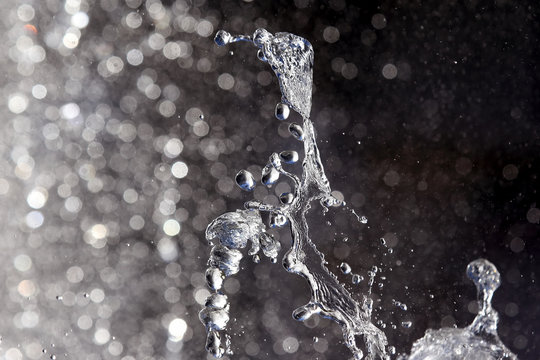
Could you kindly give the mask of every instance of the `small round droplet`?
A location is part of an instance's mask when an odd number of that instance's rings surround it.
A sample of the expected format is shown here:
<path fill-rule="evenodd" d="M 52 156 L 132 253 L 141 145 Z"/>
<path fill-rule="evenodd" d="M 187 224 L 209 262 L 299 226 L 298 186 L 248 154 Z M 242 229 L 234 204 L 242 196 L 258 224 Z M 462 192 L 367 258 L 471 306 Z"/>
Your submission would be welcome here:
<path fill-rule="evenodd" d="M 313 342 L 316 343 L 319 341 L 318 337 L 313 337 Z"/>
<path fill-rule="evenodd" d="M 205 116 L 204 118 L 204 114 L 200 114 L 199 117 L 200 120 L 204 120 Z"/>
<path fill-rule="evenodd" d="M 351 272 L 351 268 L 349 264 L 345 262 L 342 262 L 339 267 L 343 274 L 349 274 Z"/>
<path fill-rule="evenodd" d="M 290 111 L 289 106 L 286 104 L 282 103 L 278 103 L 275 108 L 275 117 L 279 120 L 285 120 L 289 117 Z"/>
<path fill-rule="evenodd" d="M 258 264 L 260 261 L 260 256 L 258 254 L 254 254 L 252 259 L 254 263 Z"/>
<path fill-rule="evenodd" d="M 361 275 L 355 274 L 352 277 L 352 283 L 355 285 L 359 284 L 364 279 Z"/>
<path fill-rule="evenodd" d="M 235 178 L 235 180 L 238 186 L 242 189 L 246 191 L 252 191 L 255 187 L 255 181 L 253 176 L 249 171 L 245 170 L 240 170 L 237 174 Z"/>
<path fill-rule="evenodd" d="M 57 295 L 56 298 L 56 300 L 60 300 L 59 301 L 63 300 L 63 296 L 59 295 Z"/>
<path fill-rule="evenodd" d="M 360 221 L 362 224 L 366 224 L 368 223 L 368 219 L 364 216 L 362 216 L 361 218 L 360 216 Z"/>
<path fill-rule="evenodd" d="M 223 46 L 228 44 L 231 40 L 232 38 L 231 34 L 223 30 L 221 30 L 217 32 L 214 39 L 215 43 L 219 46 Z"/>
<path fill-rule="evenodd" d="M 280 196 L 280 202 L 283 204 L 290 204 L 292 203 L 294 199 L 294 195 L 292 193 L 288 193 L 288 192 L 286 193 L 282 193 Z"/>
<path fill-rule="evenodd" d="M 295 139 L 302 141 L 303 139 L 303 130 L 301 126 L 295 123 L 291 123 L 289 127 L 289 132 L 292 134 Z"/>
<path fill-rule="evenodd" d="M 283 151 L 279 154 L 282 161 L 288 164 L 292 164 L 297 162 L 299 160 L 299 156 L 297 152 L 295 151 Z"/>
<path fill-rule="evenodd" d="M 56 355 L 52 354 L 54 355 L 50 355 L 50 359 L 52 360 L 56 360 Z"/>

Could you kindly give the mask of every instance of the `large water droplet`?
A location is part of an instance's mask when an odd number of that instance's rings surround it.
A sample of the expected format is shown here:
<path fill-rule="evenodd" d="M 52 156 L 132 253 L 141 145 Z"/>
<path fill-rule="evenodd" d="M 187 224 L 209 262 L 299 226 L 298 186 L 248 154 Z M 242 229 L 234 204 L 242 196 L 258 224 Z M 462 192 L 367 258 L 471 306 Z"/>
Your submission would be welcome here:
<path fill-rule="evenodd" d="M 227 296 L 223 294 L 215 293 L 208 296 L 205 302 L 205 307 L 207 307 L 219 309 L 224 309 L 227 305 L 228 303 Z"/>
<path fill-rule="evenodd" d="M 235 180 L 238 186 L 242 189 L 246 191 L 252 191 L 255 187 L 255 181 L 253 176 L 249 171 L 245 170 L 240 170 L 237 174 L 235 178 Z"/>
<path fill-rule="evenodd" d="M 232 275 L 236 273 L 240 270 L 240 261 L 243 257 L 241 252 L 235 249 L 230 249 L 220 244 L 213 247 L 210 253 L 209 264 L 210 266 L 218 268 L 223 271 L 224 275 L 228 276 Z"/>
<path fill-rule="evenodd" d="M 213 290 L 218 290 L 222 288 L 224 278 L 224 274 L 219 269 L 212 267 L 206 270 L 205 276 L 207 283 L 208 287 Z"/>
<path fill-rule="evenodd" d="M 303 139 L 304 134 L 303 130 L 301 126 L 295 123 L 291 123 L 289 127 L 289 131 L 293 136 L 296 139 L 302 141 Z"/>
<path fill-rule="evenodd" d="M 351 268 L 349 264 L 345 262 L 342 262 L 339 267 L 340 267 L 341 272 L 344 274 L 349 274 L 351 272 Z"/>
<path fill-rule="evenodd" d="M 294 195 L 291 193 L 282 193 L 280 196 L 280 202 L 283 204 L 290 204 L 292 203 L 294 199 Z"/>
<path fill-rule="evenodd" d="M 277 119 L 282 121 L 287 119 L 288 118 L 290 114 L 290 110 L 288 105 L 283 103 L 278 103 L 275 108 L 275 116 Z"/>
<path fill-rule="evenodd" d="M 268 165 L 264 167 L 262 171 L 261 182 L 268 187 L 269 187 L 275 184 L 279 178 L 280 174 L 274 167 Z"/>
<path fill-rule="evenodd" d="M 282 161 L 288 164 L 292 164 L 297 162 L 299 160 L 299 156 L 297 152 L 296 151 L 292 151 L 286 150 L 288 151 L 282 151 L 279 155 Z"/>

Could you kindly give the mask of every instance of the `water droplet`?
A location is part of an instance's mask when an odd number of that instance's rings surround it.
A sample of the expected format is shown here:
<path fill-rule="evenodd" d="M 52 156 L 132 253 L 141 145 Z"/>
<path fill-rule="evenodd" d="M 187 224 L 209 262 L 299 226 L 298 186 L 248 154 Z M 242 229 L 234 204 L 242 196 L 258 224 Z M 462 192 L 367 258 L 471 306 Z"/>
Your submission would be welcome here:
<path fill-rule="evenodd" d="M 282 151 L 279 155 L 282 161 L 288 164 L 292 164 L 297 162 L 299 160 L 299 156 L 297 152 L 295 151 L 290 151 L 286 150 L 288 151 Z"/>
<path fill-rule="evenodd" d="M 268 187 L 270 187 L 274 184 L 276 183 L 279 178 L 280 174 L 279 173 L 274 167 L 268 165 L 264 167 L 262 171 L 261 182 Z"/>
<path fill-rule="evenodd" d="M 260 261 L 260 256 L 258 254 L 254 254 L 252 259 L 254 263 L 258 264 Z"/>
<path fill-rule="evenodd" d="M 295 123 L 291 123 L 289 126 L 289 131 L 293 136 L 296 139 L 302 141 L 303 139 L 303 130 L 301 126 Z"/>
<path fill-rule="evenodd" d="M 235 180 L 238 186 L 242 189 L 246 191 L 252 191 L 255 187 L 255 181 L 253 176 L 249 171 L 245 170 L 240 170 L 237 174 L 235 178 Z"/>
<path fill-rule="evenodd" d="M 205 275 L 208 287 L 212 289 L 213 290 L 217 290 L 221 289 L 222 285 L 223 285 L 224 275 L 219 269 L 211 267 L 207 269 Z"/>
<path fill-rule="evenodd" d="M 278 103 L 275 108 L 275 117 L 279 120 L 285 120 L 289 117 L 290 113 L 290 110 L 288 105 L 283 103 Z"/>
<path fill-rule="evenodd" d="M 412 322 L 410 321 L 403 321 L 401 324 L 402 327 L 406 328 L 410 328 L 412 326 Z"/>
<path fill-rule="evenodd" d="M 351 268 L 349 264 L 345 262 L 342 262 L 339 267 L 343 274 L 349 274 L 351 272 Z"/>
<path fill-rule="evenodd" d="M 368 221 L 367 217 L 363 216 L 360 217 L 360 222 L 363 224 L 367 224 L 368 222 Z"/>
<path fill-rule="evenodd" d="M 318 337 L 313 337 L 313 342 L 316 343 L 319 341 Z"/>
<path fill-rule="evenodd" d="M 56 298 L 56 300 L 60 300 L 59 301 L 63 300 L 63 296 L 61 295 L 57 295 Z"/>
<path fill-rule="evenodd" d="M 54 355 L 50 355 L 50 359 L 52 360 L 56 360 L 56 355 L 52 354 Z"/>
<path fill-rule="evenodd" d="M 205 117 L 204 114 L 200 114 L 199 117 L 200 120 L 204 120 Z"/>
<path fill-rule="evenodd" d="M 286 192 L 288 193 L 282 193 L 280 196 L 280 202 L 283 204 L 290 204 L 292 203 L 294 199 L 294 195 L 292 193 Z"/>
<path fill-rule="evenodd" d="M 209 307 L 219 309 L 224 309 L 227 305 L 228 303 L 227 296 L 223 294 L 215 293 L 208 296 L 205 301 L 205 307 Z"/>
<path fill-rule="evenodd" d="M 222 46 L 226 45 L 230 42 L 232 38 L 231 34 L 226 31 L 222 30 L 219 30 L 216 34 L 214 40 L 215 42 L 218 46 Z"/>

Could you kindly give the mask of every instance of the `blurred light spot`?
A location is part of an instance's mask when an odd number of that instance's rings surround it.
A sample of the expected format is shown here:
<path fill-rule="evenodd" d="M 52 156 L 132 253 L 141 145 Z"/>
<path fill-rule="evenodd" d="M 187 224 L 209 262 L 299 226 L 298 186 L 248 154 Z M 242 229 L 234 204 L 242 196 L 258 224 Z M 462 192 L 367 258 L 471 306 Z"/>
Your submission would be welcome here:
<path fill-rule="evenodd" d="M 207 297 L 211 294 L 210 293 L 206 288 L 199 288 L 194 290 L 194 295 L 193 295 L 196 302 L 200 305 L 204 305 Z"/>
<path fill-rule="evenodd" d="M 33 328 L 37 326 L 39 322 L 39 314 L 33 311 L 26 311 L 22 313 L 21 320 L 23 327 L 28 328 Z"/>
<path fill-rule="evenodd" d="M 174 115 L 176 111 L 176 107 L 174 103 L 169 100 L 165 100 L 159 103 L 158 110 L 160 114 L 166 117 L 170 117 Z"/>
<path fill-rule="evenodd" d="M 96 239 L 102 239 L 106 237 L 107 233 L 107 229 L 105 225 L 101 224 L 94 224 L 96 225 L 92 226 L 91 231 L 92 236 Z"/>
<path fill-rule="evenodd" d="M 88 25 L 89 21 L 89 19 L 88 15 L 84 12 L 77 12 L 72 16 L 71 21 L 71 25 L 76 27 L 80 29 L 84 28 Z"/>
<path fill-rule="evenodd" d="M 110 334 L 108 330 L 104 328 L 100 328 L 96 330 L 94 334 L 94 340 L 98 345 L 102 345 L 107 343 L 110 339 Z"/>
<path fill-rule="evenodd" d="M 37 99 L 44 99 L 47 94 L 47 90 L 45 86 L 40 84 L 37 84 L 32 87 L 32 95 Z"/>
<path fill-rule="evenodd" d="M 176 259 L 178 255 L 178 252 L 176 243 L 169 238 L 162 238 L 158 243 L 157 248 L 160 255 L 163 260 L 168 262 Z"/>
<path fill-rule="evenodd" d="M 15 267 L 18 271 L 23 272 L 28 271 L 32 266 L 32 261 L 30 257 L 28 255 L 24 254 L 19 254 L 21 255 L 16 256 L 13 261 Z"/>
<path fill-rule="evenodd" d="M 17 9 L 17 15 L 20 20 L 24 22 L 26 22 L 30 21 L 34 18 L 35 14 L 35 10 L 34 9 L 31 5 L 27 4 L 21 4 Z"/>
<path fill-rule="evenodd" d="M 133 49 L 127 52 L 126 58 L 128 63 L 134 66 L 138 66 L 139 65 L 143 62 L 144 58 L 144 57 L 141 51 L 137 49 Z"/>
<path fill-rule="evenodd" d="M 517 238 L 512 239 L 510 243 L 510 248 L 513 252 L 518 253 L 522 251 L 525 247 L 525 243 L 521 238 L 515 237 Z"/>
<path fill-rule="evenodd" d="M 91 328 L 93 323 L 92 319 L 90 316 L 86 315 L 82 315 L 78 318 L 77 323 L 77 325 L 80 329 L 85 330 L 87 330 Z"/>
<path fill-rule="evenodd" d="M 5 355 L 5 360 L 22 360 L 23 358 L 23 356 L 21 352 L 16 348 L 10 348 L 5 352 L 4 357 Z"/>
<path fill-rule="evenodd" d="M 169 236 L 175 236 L 179 234 L 180 230 L 180 224 L 174 219 L 168 219 L 163 225 L 163 231 Z"/>
<path fill-rule="evenodd" d="M 144 219 L 142 216 L 138 215 L 135 215 L 131 217 L 129 221 L 129 225 L 132 229 L 137 231 L 142 229 L 144 227 L 145 223 Z"/>
<path fill-rule="evenodd" d="M 30 297 L 34 295 L 36 290 L 35 284 L 30 280 L 22 280 L 18 285 L 17 289 L 20 295 L 26 298 Z"/>
<path fill-rule="evenodd" d="M 374 28 L 378 30 L 380 30 L 386 27 L 387 23 L 387 21 L 384 15 L 379 13 L 372 16 L 371 23 Z"/>
<path fill-rule="evenodd" d="M 164 149 L 164 153 L 167 157 L 172 158 L 176 157 L 177 156 L 182 152 L 183 148 L 183 144 L 180 139 L 174 138 L 172 138 L 166 142 Z"/>
<path fill-rule="evenodd" d="M 10 95 L 8 101 L 8 107 L 10 111 L 16 114 L 23 113 L 21 112 L 25 111 L 28 106 L 29 102 L 27 97 L 23 94 L 19 93 L 15 93 L 15 94 Z"/>
<path fill-rule="evenodd" d="M 353 79 L 357 76 L 358 72 L 358 70 L 355 64 L 351 63 L 346 63 L 342 66 L 341 71 L 341 73 L 343 77 L 349 80 Z"/>
<path fill-rule="evenodd" d="M 43 223 L 44 221 L 44 217 L 42 213 L 38 211 L 33 211 L 29 213 L 28 213 L 25 218 L 27 226 L 33 229 L 39 228 Z"/>
<path fill-rule="evenodd" d="M 61 116 L 65 119 L 66 119 L 70 120 L 75 118 L 80 114 L 80 110 L 79 106 L 75 103 L 68 103 L 64 105 L 60 108 L 60 110 Z"/>
<path fill-rule="evenodd" d="M 119 356 L 122 352 L 124 347 L 123 346 L 120 342 L 115 340 L 110 343 L 108 347 L 108 351 L 111 355 L 115 356 Z"/>
<path fill-rule="evenodd" d="M 299 343 L 297 339 L 293 337 L 288 337 L 283 340 L 283 350 L 288 353 L 294 353 L 297 351 L 299 347 Z"/>
<path fill-rule="evenodd" d="M 163 48 L 163 53 L 166 58 L 172 60 L 177 59 L 181 54 L 181 48 L 179 44 L 175 42 L 168 42 Z"/>
<path fill-rule="evenodd" d="M 115 74 L 119 73 L 123 70 L 124 66 L 124 63 L 121 58 L 120 58 L 116 56 L 112 56 L 107 59 L 107 60 L 105 64 L 107 69 L 111 74 Z"/>
<path fill-rule="evenodd" d="M 45 204 L 47 200 L 48 196 L 48 193 L 46 189 L 42 187 L 36 187 L 28 194 L 27 199 L 26 199 L 28 204 L 31 208 L 38 209 L 42 208 Z"/>
<path fill-rule="evenodd" d="M 196 30 L 197 34 L 203 37 L 207 37 L 213 34 L 213 30 L 214 30 L 212 23 L 206 20 L 203 20 L 198 23 Z"/>
<path fill-rule="evenodd" d="M 127 26 L 133 29 L 135 29 L 141 26 L 142 22 L 142 17 L 136 12 L 130 12 L 126 17 L 126 22 Z"/>
<path fill-rule="evenodd" d="M 187 324 L 183 319 L 179 318 L 174 318 L 170 323 L 168 329 L 170 335 L 170 339 L 173 341 L 177 342 L 182 340 L 187 330 Z"/>
<path fill-rule="evenodd" d="M 75 266 L 71 266 L 66 272 L 66 277 L 70 283 L 78 283 L 82 281 L 84 277 L 84 272 L 81 267 Z"/>
<path fill-rule="evenodd" d="M 96 288 L 92 290 L 90 294 L 90 298 L 93 302 L 97 303 L 101 303 L 104 299 L 105 298 L 105 294 L 103 290 L 99 288 Z"/>
<path fill-rule="evenodd" d="M 234 77 L 228 73 L 224 73 L 219 76 L 217 81 L 220 88 L 224 90 L 229 90 L 233 88 L 235 83 Z"/>
<path fill-rule="evenodd" d="M 400 180 L 400 176 L 397 172 L 393 170 L 390 170 L 384 175 L 383 180 L 387 186 L 393 187 L 399 184 Z"/>
<path fill-rule="evenodd" d="M 539 209 L 535 207 L 531 207 L 533 208 L 529 209 L 526 216 L 529 223 L 536 224 L 540 223 L 540 209 Z M 0 179 L 0 194 L 2 193 L 1 188 L 2 190 L 1 181 L 2 179 Z"/>
<path fill-rule="evenodd" d="M 178 161 L 173 164 L 171 168 L 171 172 L 175 178 L 184 178 L 188 173 L 188 167 L 184 162 L 180 161 Z"/>
<path fill-rule="evenodd" d="M 519 170 L 517 166 L 513 164 L 507 164 L 503 169 L 502 174 L 503 172 L 503 177 L 507 180 L 513 180 L 517 178 L 519 173 Z"/>
<path fill-rule="evenodd" d="M 397 74 L 397 67 L 393 64 L 389 63 L 389 64 L 384 65 L 382 69 L 382 74 L 384 78 L 388 79 L 392 79 L 396 78 Z"/>
<path fill-rule="evenodd" d="M 338 41 L 340 36 L 340 32 L 337 28 L 332 26 L 329 26 L 325 28 L 323 32 L 323 39 L 329 43 L 334 43 Z"/>
<path fill-rule="evenodd" d="M 69 49 L 73 49 L 77 47 L 79 42 L 79 38 L 75 33 L 69 32 L 65 34 L 62 40 L 62 42 L 65 47 Z"/>

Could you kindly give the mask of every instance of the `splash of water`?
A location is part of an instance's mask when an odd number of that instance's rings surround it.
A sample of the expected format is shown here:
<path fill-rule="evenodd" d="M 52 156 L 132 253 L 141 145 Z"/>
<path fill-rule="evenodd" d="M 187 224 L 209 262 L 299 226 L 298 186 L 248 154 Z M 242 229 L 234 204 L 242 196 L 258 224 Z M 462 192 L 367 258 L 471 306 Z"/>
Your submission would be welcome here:
<path fill-rule="evenodd" d="M 492 263 L 484 259 L 478 259 L 467 265 L 467 276 L 475 283 L 478 293 L 479 311 L 473 322 L 467 328 L 444 328 L 437 330 L 428 330 L 423 338 L 416 341 L 413 345 L 409 360 L 420 360 L 424 359 L 443 360 L 479 359 L 488 360 L 508 360 L 517 358 L 500 340 L 497 333 L 498 313 L 492 308 L 491 301 L 494 291 L 500 286 L 500 274 Z"/>
<path fill-rule="evenodd" d="M 269 212 L 269 227 L 282 227 L 288 224 L 292 235 L 292 245 L 283 258 L 282 263 L 286 270 L 306 279 L 311 289 L 311 300 L 292 312 L 293 319 L 304 321 L 316 314 L 331 319 L 341 326 L 346 344 L 357 360 L 365 357 L 355 340 L 356 335 L 363 338 L 367 359 L 389 359 L 394 352 L 393 347 L 389 347 L 384 332 L 371 322 L 372 301 L 369 296 L 376 271 L 372 271 L 369 279 L 370 291 L 359 303 L 326 266 L 324 256 L 316 247 L 310 236 L 306 215 L 315 201 L 320 202 L 323 207 L 343 205 L 332 196 L 329 182 L 325 174 L 316 141 L 313 124 L 310 119 L 313 64 L 313 48 L 307 40 L 289 33 L 277 33 L 273 35 L 263 29 L 258 29 L 252 36 L 242 35 L 234 36 L 222 30 L 216 34 L 215 42 L 221 46 L 240 41 L 249 41 L 259 48 L 258 59 L 269 63 L 278 79 L 282 95 L 281 103 L 276 106 L 275 115 L 280 120 L 286 120 L 291 108 L 303 117 L 303 125 L 292 123 L 289 127 L 290 133 L 304 145 L 303 171 L 300 178 L 285 170 L 282 165 L 294 163 L 299 159 L 298 153 L 290 150 L 272 154 L 262 172 L 261 181 L 265 186 L 271 186 L 282 176 L 289 178 L 293 184 L 293 192 L 280 195 L 281 206 L 274 206 L 254 201 L 245 202 L 245 209 L 223 214 L 209 224 L 205 238 L 210 242 L 217 238 L 218 242 L 211 250 L 206 276 L 208 285 L 214 292 L 207 300 L 205 307 L 200 313 L 200 318 L 207 330 L 207 350 L 217 357 L 230 352 L 230 339 L 226 334 L 223 342 L 221 333 L 225 330 L 229 317 L 229 303 L 221 289 L 224 278 L 239 272 L 239 263 L 243 256 L 240 250 L 250 242 L 252 246 L 248 253 L 257 263 L 259 249 L 275 262 L 281 245 L 268 234 L 259 212 Z M 463 359 L 462 354 L 492 354 L 485 359 L 514 359 L 513 355 L 499 340 L 496 332 L 497 314 L 491 307 L 491 298 L 500 281 L 496 268 L 485 260 L 478 260 L 469 264 L 467 272 L 482 295 L 482 309 L 473 323 L 467 329 L 443 329 L 436 331 L 428 330 L 425 336 L 414 344 L 410 359 Z M 254 175 L 242 169 L 236 177 L 236 182 L 242 190 L 251 191 L 255 186 Z M 346 263 L 341 263 L 340 268 L 344 274 L 351 274 L 351 267 Z M 352 274 L 352 282 L 357 284 L 364 279 L 360 275 Z M 367 220 L 359 217 L 353 212 L 364 224 Z M 450 348 L 455 356 L 448 354 Z"/>
<path fill-rule="evenodd" d="M 325 173 L 316 142 L 313 124 L 310 119 L 313 64 L 313 48 L 307 40 L 289 33 L 278 33 L 274 35 L 263 29 L 259 29 L 251 36 L 233 36 L 224 31 L 219 31 L 215 38 L 217 45 L 223 45 L 238 41 L 250 41 L 259 48 L 258 59 L 268 62 L 278 78 L 282 96 L 281 103 L 276 106 L 276 117 L 282 121 L 289 116 L 289 106 L 303 117 L 303 125 L 292 123 L 289 128 L 292 135 L 304 145 L 303 171 L 301 178 L 284 170 L 282 163 L 295 163 L 299 157 L 296 152 L 286 151 L 272 154 L 262 173 L 262 182 L 268 186 L 276 182 L 280 175 L 288 177 L 295 186 L 292 192 L 281 196 L 282 206 L 276 207 L 254 201 L 245 204 L 246 210 L 224 214 L 210 224 L 206 234 L 209 241 L 217 237 L 221 243 L 212 249 L 207 274 L 209 286 L 218 293 L 224 277 L 237 271 L 241 253 L 236 249 L 244 247 L 249 239 L 254 245 L 249 254 L 254 256 L 259 242 L 268 238 L 259 215 L 260 211 L 270 212 L 270 227 L 281 227 L 288 223 L 292 234 L 293 244 L 281 261 L 286 270 L 299 275 L 306 279 L 311 289 L 311 300 L 305 305 L 293 311 L 293 318 L 303 322 L 315 313 L 333 320 L 342 327 L 346 344 L 357 359 L 363 358 L 363 353 L 356 344 L 355 336 L 359 335 L 364 338 L 368 358 L 387 358 L 386 348 L 387 342 L 384 333 L 371 323 L 372 301 L 367 296 L 360 305 L 325 265 L 323 254 L 319 252 L 310 238 L 306 215 L 314 201 L 319 201 L 325 206 L 339 205 L 339 201 L 331 196 L 331 188 Z M 208 329 L 207 350 L 219 357 L 228 350 L 218 346 L 221 342 L 218 331 L 224 330 L 227 321 L 217 324 L 209 314 L 223 315 L 229 311 L 226 306 L 216 307 L 206 307 L 201 312 L 201 320 Z M 253 189 L 253 176 L 244 170 L 237 175 L 237 183 L 244 191 Z M 277 253 L 268 254 L 263 247 L 263 253 L 275 258 Z M 223 258 L 217 260 L 216 251 Z M 224 248 L 229 248 L 230 255 Z"/>

